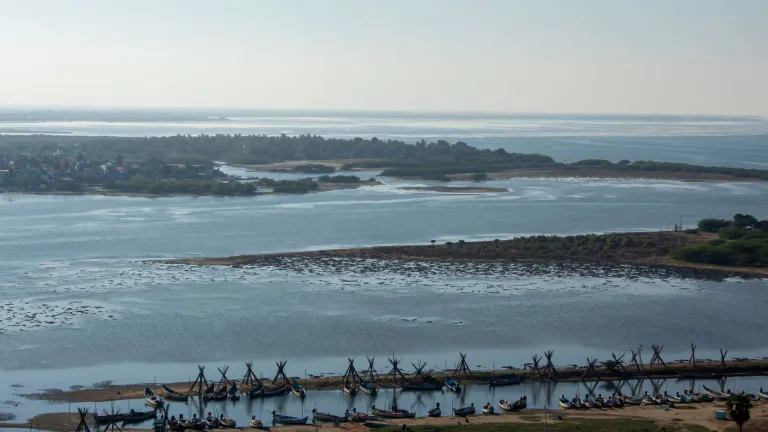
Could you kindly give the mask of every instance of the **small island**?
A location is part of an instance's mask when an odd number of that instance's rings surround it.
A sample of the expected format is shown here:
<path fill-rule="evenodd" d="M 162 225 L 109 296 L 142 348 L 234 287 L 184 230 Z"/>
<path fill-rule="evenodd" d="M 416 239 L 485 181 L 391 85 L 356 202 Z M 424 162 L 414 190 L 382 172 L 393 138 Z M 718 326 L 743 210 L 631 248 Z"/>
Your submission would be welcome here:
<path fill-rule="evenodd" d="M 261 265 L 280 257 L 343 258 L 411 261 L 504 262 L 534 263 L 539 262 L 563 262 L 609 264 L 625 264 L 678 269 L 686 271 L 695 277 L 699 275 L 720 277 L 735 276 L 751 278 L 768 278 L 768 220 L 760 220 L 750 215 L 736 214 L 732 220 L 703 219 L 695 229 L 654 232 L 620 233 L 555 236 L 540 235 L 502 240 L 468 242 L 461 240 L 439 244 L 433 240 L 427 246 L 394 246 L 254 255 L 245 255 L 217 258 L 189 258 L 161 261 L 166 264 L 234 266 Z"/>
<path fill-rule="evenodd" d="M 32 135 L 0 135 L 0 148 L 4 149 L 0 162 L 0 191 L 29 193 L 84 194 L 116 194 L 154 196 L 194 195 L 249 196 L 265 193 L 302 193 L 346 189 L 378 184 L 374 179 L 363 181 L 356 176 L 332 175 L 338 171 L 381 170 L 380 176 L 443 182 L 458 180 L 481 182 L 492 180 L 526 177 L 532 178 L 567 177 L 625 179 L 656 179 L 690 181 L 768 181 L 768 170 L 704 166 L 668 162 L 590 159 L 573 162 L 560 162 L 541 154 L 510 153 L 502 149 L 478 149 L 460 141 L 452 144 L 446 141 L 407 143 L 395 140 L 326 138 L 315 136 L 210 135 L 136 138 Z M 225 175 L 216 167 L 222 161 L 229 164 L 276 172 L 300 173 L 317 176 L 299 180 L 277 180 L 265 178 L 245 181 Z M 453 188 L 426 186 L 423 190 L 437 192 L 460 192 Z M 500 192 L 494 188 L 471 187 L 462 192 Z M 272 187 L 272 191 L 260 191 L 259 186 Z"/>

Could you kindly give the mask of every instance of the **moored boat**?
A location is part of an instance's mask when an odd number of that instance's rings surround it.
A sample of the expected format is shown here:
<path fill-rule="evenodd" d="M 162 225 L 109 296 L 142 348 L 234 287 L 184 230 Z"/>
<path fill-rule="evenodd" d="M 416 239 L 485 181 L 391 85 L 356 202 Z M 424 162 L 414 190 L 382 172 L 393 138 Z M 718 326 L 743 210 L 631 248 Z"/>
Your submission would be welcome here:
<path fill-rule="evenodd" d="M 149 419 L 156 418 L 156 410 L 146 411 L 136 411 L 132 409 L 126 414 L 125 414 L 122 420 L 125 422 L 137 422 L 144 421 Z"/>
<path fill-rule="evenodd" d="M 253 399 L 256 398 L 264 398 L 285 395 L 291 391 L 289 387 L 285 386 L 279 387 L 272 387 L 274 388 L 261 387 L 252 389 L 248 394 L 249 398 Z"/>
<path fill-rule="evenodd" d="M 306 397 L 306 391 L 296 379 L 294 379 L 291 384 L 291 392 L 296 396 L 302 398 Z"/>
<path fill-rule="evenodd" d="M 474 403 L 470 403 L 472 404 L 468 407 L 455 408 L 454 407 L 453 412 L 455 416 L 465 416 L 472 415 L 476 413 L 476 410 L 474 406 Z"/>
<path fill-rule="evenodd" d="M 155 393 L 147 387 L 144 392 L 146 400 L 146 404 L 151 407 L 155 408 L 159 408 L 163 406 L 163 399 L 155 395 Z"/>
<path fill-rule="evenodd" d="M 377 388 L 371 383 L 367 382 L 363 380 L 359 380 L 359 388 L 361 392 L 374 396 L 377 394 Z"/>
<path fill-rule="evenodd" d="M 489 386 L 494 387 L 513 385 L 520 384 L 524 379 L 520 376 L 515 374 L 505 374 L 497 376 L 495 375 L 490 378 L 489 382 Z"/>
<path fill-rule="evenodd" d="M 366 413 L 357 411 L 354 407 L 348 417 L 350 421 L 360 423 L 371 421 L 375 421 L 379 419 L 376 415 Z"/>
<path fill-rule="evenodd" d="M 372 413 L 377 416 L 383 418 L 391 418 L 395 419 L 408 418 L 415 418 L 416 414 L 414 412 L 410 412 L 406 410 L 394 408 L 389 411 L 376 409 L 375 404 L 372 408 Z"/>
<path fill-rule="evenodd" d="M 571 402 L 571 401 L 564 397 L 564 395 L 561 395 L 561 397 L 558 401 L 559 405 L 562 409 L 570 409 L 574 408 Z"/>
<path fill-rule="evenodd" d="M 446 388 L 450 391 L 457 393 L 461 392 L 462 388 L 458 381 L 447 375 L 446 380 Z"/>
<path fill-rule="evenodd" d="M 503 399 L 501 399 L 498 404 L 498 405 L 501 410 L 502 411 L 509 412 L 514 410 L 513 405 L 510 401 Z"/>
<path fill-rule="evenodd" d="M 218 428 L 220 423 L 219 424 L 219 420 L 217 417 L 213 416 L 211 412 L 210 411 L 205 419 L 206 426 L 211 429 Z"/>
<path fill-rule="evenodd" d="M 258 420 L 254 414 L 249 421 L 249 426 L 250 428 L 259 429 L 263 429 L 265 428 L 261 420 Z"/>
<path fill-rule="evenodd" d="M 215 401 L 226 400 L 229 395 L 229 389 L 225 386 L 218 389 L 213 392 L 208 392 L 204 393 L 202 397 L 203 401 Z"/>
<path fill-rule="evenodd" d="M 428 411 L 427 416 L 430 417 L 440 417 L 442 414 L 440 406 L 440 403 L 436 403 L 436 406 Z"/>
<path fill-rule="evenodd" d="M 238 388 L 235 383 L 233 383 L 228 392 L 228 398 L 233 401 L 239 400 L 241 396 Z"/>
<path fill-rule="evenodd" d="M 482 408 L 482 413 L 485 415 L 493 415 L 495 414 L 495 410 L 493 406 L 490 402 L 487 402 Z"/>
<path fill-rule="evenodd" d="M 223 428 L 235 428 L 236 426 L 236 422 L 234 419 L 226 418 L 225 419 L 224 414 L 221 414 L 218 420 L 219 420 L 219 426 Z"/>
<path fill-rule="evenodd" d="M 764 391 L 763 386 L 759 387 L 758 393 L 759 397 L 765 400 L 768 400 L 768 392 Z"/>
<path fill-rule="evenodd" d="M 348 414 L 346 412 L 344 416 L 338 416 L 327 413 L 320 412 L 315 409 L 312 410 L 313 416 L 313 422 L 331 422 L 336 423 L 347 422 Z"/>
<path fill-rule="evenodd" d="M 273 411 L 273 422 L 275 423 L 287 425 L 297 425 L 306 424 L 308 420 L 308 417 L 300 418 L 289 416 L 280 415 Z"/>
<path fill-rule="evenodd" d="M 188 401 L 188 395 L 182 393 L 174 390 L 170 388 L 165 385 L 161 385 L 166 399 L 177 401 Z"/>
<path fill-rule="evenodd" d="M 416 383 L 407 381 L 402 383 L 401 387 L 403 390 L 422 391 L 427 391 L 442 390 L 442 384 L 438 382 L 432 382 Z"/>
<path fill-rule="evenodd" d="M 358 392 L 357 388 L 353 387 L 351 383 L 349 382 L 345 382 L 342 389 L 345 394 L 347 394 L 351 396 L 355 396 Z"/>

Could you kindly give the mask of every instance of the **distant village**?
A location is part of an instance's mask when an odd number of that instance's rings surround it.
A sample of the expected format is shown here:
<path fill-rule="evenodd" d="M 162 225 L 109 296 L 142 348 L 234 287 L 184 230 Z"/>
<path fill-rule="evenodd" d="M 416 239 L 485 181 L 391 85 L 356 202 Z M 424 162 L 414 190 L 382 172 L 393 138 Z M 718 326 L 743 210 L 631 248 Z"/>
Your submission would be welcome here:
<path fill-rule="evenodd" d="M 0 156 L 0 190 L 20 190 L 24 191 L 45 190 L 73 190 L 83 186 L 97 186 L 134 179 L 159 180 L 211 180 L 227 177 L 213 165 L 180 165 L 166 164 L 157 158 L 140 161 L 127 159 L 119 155 L 113 160 L 89 158 L 80 153 L 70 156 L 66 156 L 57 153 L 49 155 L 36 155 Z"/>

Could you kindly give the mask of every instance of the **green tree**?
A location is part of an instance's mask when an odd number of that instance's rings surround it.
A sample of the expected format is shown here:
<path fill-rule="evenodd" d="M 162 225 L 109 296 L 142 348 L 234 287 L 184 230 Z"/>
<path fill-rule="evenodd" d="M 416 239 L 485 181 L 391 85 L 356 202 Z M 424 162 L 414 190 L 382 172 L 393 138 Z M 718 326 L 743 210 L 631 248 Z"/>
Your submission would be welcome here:
<path fill-rule="evenodd" d="M 723 219 L 708 218 L 698 221 L 698 227 L 701 231 L 708 232 L 717 232 L 721 229 L 729 226 L 730 222 Z"/>
<path fill-rule="evenodd" d="M 739 228 L 745 228 L 757 226 L 759 223 L 757 219 L 751 215 L 745 214 L 736 214 L 733 218 L 733 225 Z"/>
<path fill-rule="evenodd" d="M 752 406 L 751 401 L 749 396 L 745 394 L 733 394 L 726 402 L 726 407 L 729 416 L 738 426 L 740 431 L 743 431 L 743 426 L 750 418 L 750 413 L 749 411 Z"/>

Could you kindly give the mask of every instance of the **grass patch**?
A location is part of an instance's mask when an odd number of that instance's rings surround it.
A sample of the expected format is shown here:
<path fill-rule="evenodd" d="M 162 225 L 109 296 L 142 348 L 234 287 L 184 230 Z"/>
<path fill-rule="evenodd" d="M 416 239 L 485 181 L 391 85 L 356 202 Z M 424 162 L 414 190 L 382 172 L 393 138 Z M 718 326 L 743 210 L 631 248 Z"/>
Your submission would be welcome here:
<path fill-rule="evenodd" d="M 541 415 L 529 414 L 520 414 L 522 415 L 518 415 L 518 418 L 523 421 L 530 422 L 536 422 L 543 421 L 543 416 Z"/>

